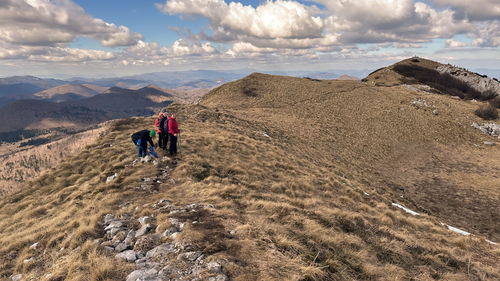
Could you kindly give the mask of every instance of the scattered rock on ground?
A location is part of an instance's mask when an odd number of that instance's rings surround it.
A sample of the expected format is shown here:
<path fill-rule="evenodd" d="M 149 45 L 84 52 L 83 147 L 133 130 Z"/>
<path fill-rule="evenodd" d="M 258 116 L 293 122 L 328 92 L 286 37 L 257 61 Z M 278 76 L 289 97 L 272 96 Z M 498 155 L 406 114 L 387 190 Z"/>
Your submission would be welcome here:
<path fill-rule="evenodd" d="M 222 263 L 214 256 L 204 254 L 203 249 L 199 249 L 194 245 L 184 240 L 180 242 L 175 239 L 184 229 L 187 224 L 196 224 L 200 222 L 187 220 L 185 215 L 205 209 L 213 209 L 213 205 L 193 204 L 182 206 L 175 206 L 171 201 L 164 199 L 152 205 L 156 209 L 168 214 L 167 221 L 171 227 L 164 231 L 155 225 L 161 223 L 151 216 L 144 216 L 137 219 L 141 226 L 137 229 L 132 228 L 136 219 L 129 215 L 116 216 L 112 214 L 105 215 L 103 226 L 106 233 L 104 237 L 98 240 L 103 247 L 114 253 L 116 259 L 135 264 L 136 269 L 127 276 L 127 281 L 198 280 L 226 281 L 230 279 L 223 272 Z M 154 180 L 149 178 L 142 181 L 149 182 Z"/>
<path fill-rule="evenodd" d="M 480 124 L 474 122 L 472 125 L 472 127 L 476 128 L 482 131 L 483 133 L 500 138 L 500 125 L 499 125 L 495 123 L 488 123 L 480 125 Z"/>

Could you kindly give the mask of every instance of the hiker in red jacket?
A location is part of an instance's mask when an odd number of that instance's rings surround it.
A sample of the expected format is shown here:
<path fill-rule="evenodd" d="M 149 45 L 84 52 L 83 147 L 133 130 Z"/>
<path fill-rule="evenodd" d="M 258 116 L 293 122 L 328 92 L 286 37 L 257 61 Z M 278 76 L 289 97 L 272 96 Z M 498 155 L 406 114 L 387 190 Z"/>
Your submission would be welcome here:
<path fill-rule="evenodd" d="M 164 112 L 160 112 L 157 119 L 155 121 L 155 127 L 157 128 L 158 138 L 158 147 L 164 150 L 165 152 L 167 144 L 168 140 L 168 132 L 164 130 L 164 124 L 167 119 Z"/>
<path fill-rule="evenodd" d="M 177 122 L 175 118 L 175 113 L 171 113 L 169 118 L 168 119 L 166 124 L 168 128 L 168 132 L 170 141 L 169 152 L 170 156 L 175 156 L 177 153 L 177 141 L 178 135 L 180 132 Z"/>

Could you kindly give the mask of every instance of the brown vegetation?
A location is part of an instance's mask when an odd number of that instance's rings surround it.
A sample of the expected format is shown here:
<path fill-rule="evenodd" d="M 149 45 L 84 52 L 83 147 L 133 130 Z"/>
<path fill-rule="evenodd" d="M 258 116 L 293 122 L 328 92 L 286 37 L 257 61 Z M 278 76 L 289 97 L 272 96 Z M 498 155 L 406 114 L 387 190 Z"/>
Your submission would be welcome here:
<path fill-rule="evenodd" d="M 121 280 L 130 269 L 126 264 L 116 261 L 91 242 L 101 235 L 100 226 L 104 213 L 143 215 L 152 215 L 161 221 L 166 216 L 147 206 L 163 198 L 183 204 L 196 202 L 213 204 L 216 208 L 211 215 L 203 215 L 207 223 L 200 227 L 188 228 L 181 238 L 193 240 L 210 253 L 215 253 L 224 261 L 224 271 L 233 280 L 494 280 L 500 279 L 498 245 L 489 244 L 484 237 L 497 242 L 500 238 L 500 196 L 497 186 L 496 168 L 500 162 L 499 147 L 475 147 L 490 138 L 469 125 L 479 119 L 472 114 L 474 105 L 445 96 L 407 91 L 403 87 L 381 88 L 353 81 L 312 81 L 305 79 L 254 74 L 244 79 L 229 83 L 214 90 L 205 97 L 200 105 L 173 105 L 168 110 L 177 112 L 183 134 L 181 158 L 167 163 L 172 167 L 171 180 L 159 184 L 157 192 L 149 193 L 136 188 L 141 178 L 155 175 L 159 169 L 145 163 L 132 168 L 133 148 L 128 136 L 135 131 L 150 126 L 154 118 L 134 118 L 115 122 L 105 140 L 89 147 L 31 183 L 29 188 L 0 200 L 0 278 L 6 278 L 14 272 L 45 280 L 86 280 L 94 278 Z M 411 106 L 414 99 L 423 99 L 440 111 L 438 116 L 428 109 Z M 461 236 L 446 229 L 441 222 L 473 232 L 473 236 Z M 391 206 L 394 201 L 422 213 L 415 217 Z M 28 246 L 40 241 L 40 252 L 47 251 L 45 255 L 33 253 Z M 105 183 L 106 177 L 116 172 L 120 175 L 114 182 Z M 33 263 L 24 264 L 24 260 L 33 256 L 37 257 Z"/>
<path fill-rule="evenodd" d="M 475 114 L 483 119 L 488 120 L 493 120 L 498 119 L 498 111 L 492 104 L 488 103 L 486 104 L 484 104 L 480 105 L 478 109 L 476 109 Z"/>
<path fill-rule="evenodd" d="M 496 108 L 500 108 L 500 96 L 496 96 L 496 97 L 488 101 L 492 106 Z"/>

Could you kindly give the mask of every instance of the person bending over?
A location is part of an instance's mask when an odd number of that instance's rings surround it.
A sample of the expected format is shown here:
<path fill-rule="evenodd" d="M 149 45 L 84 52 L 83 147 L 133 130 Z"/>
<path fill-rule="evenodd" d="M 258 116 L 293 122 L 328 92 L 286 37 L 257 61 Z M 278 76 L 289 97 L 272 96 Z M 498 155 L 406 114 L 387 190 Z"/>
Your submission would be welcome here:
<path fill-rule="evenodd" d="M 154 130 L 143 130 L 135 133 L 131 136 L 133 142 L 136 146 L 137 152 L 138 157 L 145 157 L 147 154 L 147 148 L 148 142 L 153 148 L 154 146 L 153 140 L 152 138 L 156 136 L 156 131 Z"/>

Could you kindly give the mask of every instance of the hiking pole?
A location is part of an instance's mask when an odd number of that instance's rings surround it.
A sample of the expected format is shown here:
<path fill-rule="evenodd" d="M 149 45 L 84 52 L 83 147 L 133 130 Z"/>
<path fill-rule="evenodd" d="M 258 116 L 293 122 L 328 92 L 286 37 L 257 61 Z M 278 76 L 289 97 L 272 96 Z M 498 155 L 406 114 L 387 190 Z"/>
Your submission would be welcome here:
<path fill-rule="evenodd" d="M 179 136 L 178 140 L 179 142 L 178 144 L 179 148 L 178 146 L 179 150 L 178 148 L 179 152 L 179 156 L 180 155 L 182 150 L 181 139 L 181 133 L 179 132 L 178 136 Z"/>

